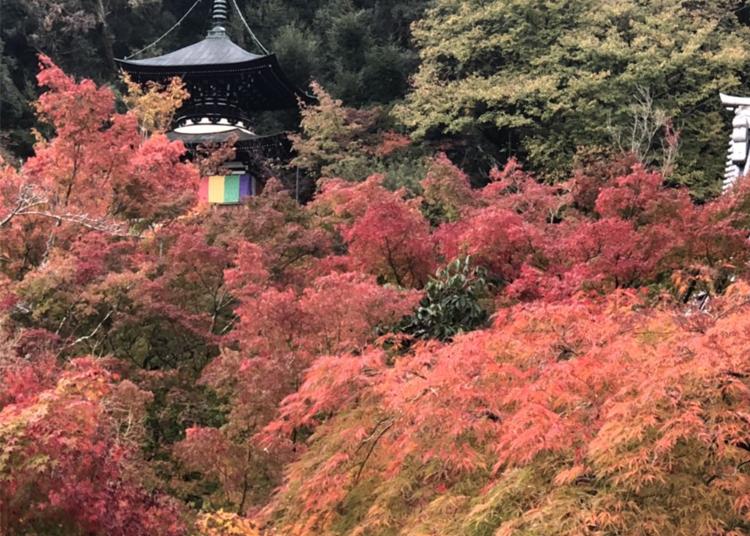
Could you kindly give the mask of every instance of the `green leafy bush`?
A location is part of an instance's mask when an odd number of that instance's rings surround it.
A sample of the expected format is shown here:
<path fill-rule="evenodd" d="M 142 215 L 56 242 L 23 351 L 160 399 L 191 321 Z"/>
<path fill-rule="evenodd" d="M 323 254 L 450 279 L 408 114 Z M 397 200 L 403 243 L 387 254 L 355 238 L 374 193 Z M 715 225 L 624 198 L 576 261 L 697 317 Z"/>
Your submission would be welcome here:
<path fill-rule="evenodd" d="M 403 320 L 398 330 L 416 338 L 429 339 L 449 340 L 461 331 L 470 331 L 486 325 L 489 315 L 485 302 L 488 295 L 487 273 L 483 268 L 472 265 L 470 256 L 457 259 L 438 271 L 425 287 L 425 296 L 413 314 Z"/>

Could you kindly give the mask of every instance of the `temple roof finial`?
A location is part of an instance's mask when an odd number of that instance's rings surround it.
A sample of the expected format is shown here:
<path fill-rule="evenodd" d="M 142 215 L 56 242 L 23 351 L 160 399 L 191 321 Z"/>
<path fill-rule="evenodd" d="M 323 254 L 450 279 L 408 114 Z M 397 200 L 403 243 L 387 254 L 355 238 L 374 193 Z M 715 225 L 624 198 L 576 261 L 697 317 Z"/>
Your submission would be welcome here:
<path fill-rule="evenodd" d="M 225 25 L 227 18 L 228 10 L 226 0 L 214 0 L 212 18 L 213 28 L 208 32 L 208 37 L 226 37 L 226 32 Z"/>

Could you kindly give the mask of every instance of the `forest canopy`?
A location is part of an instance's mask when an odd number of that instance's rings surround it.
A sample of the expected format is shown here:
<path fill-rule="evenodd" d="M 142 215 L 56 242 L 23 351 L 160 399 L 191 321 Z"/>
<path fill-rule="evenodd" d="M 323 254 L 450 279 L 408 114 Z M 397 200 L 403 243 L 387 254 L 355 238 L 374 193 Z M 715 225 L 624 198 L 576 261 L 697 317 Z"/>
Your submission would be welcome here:
<path fill-rule="evenodd" d="M 575 160 L 593 152 L 635 152 L 646 164 L 662 167 L 670 184 L 687 186 L 700 202 L 718 194 L 726 150 L 726 118 L 718 99 L 718 92 L 741 92 L 750 64 L 750 7 L 737 0 L 684 2 L 680 0 L 649 2 L 597 0 L 555 0 L 471 2 L 448 0 L 309 1 L 271 0 L 244 2 L 237 3 L 262 43 L 277 56 L 294 83 L 306 89 L 313 80 L 348 107 L 386 107 L 384 120 L 415 139 L 427 154 L 442 148 L 469 172 L 475 184 L 486 184 L 489 170 L 515 156 L 546 180 L 560 180 L 571 173 Z M 29 103 L 35 96 L 35 56 L 40 51 L 50 56 L 67 72 L 119 87 L 114 58 L 128 57 L 149 45 L 182 18 L 189 6 L 169 0 L 34 0 L 30 2 L 7 0 L 3 5 L 0 128 L 3 151 L 27 157 L 33 142 L 28 130 L 37 123 Z M 194 42 L 206 34 L 211 2 L 201 0 L 193 13 L 145 54 L 154 56 Z M 241 46 L 258 51 L 237 16 L 230 17 L 229 35 Z"/>
<path fill-rule="evenodd" d="M 73 536 L 467 535 L 472 536 L 739 535 L 750 534 L 750 185 L 744 177 L 720 195 L 720 170 L 731 120 L 720 112 L 718 91 L 743 92 L 748 57 L 748 10 L 739 2 L 473 1 L 265 1 L 240 4 L 295 81 L 315 94 L 318 102 L 301 107 L 287 167 L 305 181 L 305 201 L 282 177 L 265 176 L 262 191 L 234 207 L 212 207 L 198 199 L 201 177 L 229 157 L 231 147 L 190 160 L 183 144 L 166 136 L 172 116 L 188 96 L 178 79 L 163 87 L 141 87 L 120 79 L 108 60 L 134 53 L 174 24 L 186 9 L 183 1 L 6 1 L 3 6 L 3 157 L 0 173 L 0 535 Z M 208 6 L 199 4 L 197 15 L 151 52 L 160 53 L 203 37 Z M 236 42 L 251 47 L 235 20 L 229 30 Z"/>

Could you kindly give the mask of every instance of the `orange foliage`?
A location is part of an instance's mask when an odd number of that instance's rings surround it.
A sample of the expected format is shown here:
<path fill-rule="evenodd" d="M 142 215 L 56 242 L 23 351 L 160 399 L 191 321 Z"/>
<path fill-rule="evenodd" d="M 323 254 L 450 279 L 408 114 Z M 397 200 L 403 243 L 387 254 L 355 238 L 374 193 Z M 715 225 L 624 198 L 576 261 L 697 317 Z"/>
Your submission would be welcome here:
<path fill-rule="evenodd" d="M 748 521 L 745 505 L 750 488 L 745 468 L 750 435 L 746 420 L 750 399 L 750 365 L 745 352 L 750 289 L 738 284 L 710 312 L 687 316 L 667 306 L 644 311 L 642 299 L 630 293 L 617 293 L 605 300 L 516 306 L 501 314 L 488 331 L 466 335 L 448 346 L 427 346 L 390 367 L 381 359 L 318 360 L 299 393 L 284 401 L 284 426 L 308 425 L 319 415 L 340 415 L 322 424 L 309 446 L 317 451 L 335 442 L 338 460 L 310 467 L 305 460 L 292 466 L 286 497 L 279 500 L 287 509 L 295 500 L 301 503 L 287 518 L 290 533 L 324 532 L 345 499 L 339 491 L 330 497 L 319 490 L 355 489 L 364 478 L 378 483 L 371 500 L 378 501 L 389 480 L 409 477 L 411 489 L 440 488 L 421 497 L 430 502 L 473 479 L 484 488 L 502 487 L 513 480 L 519 467 L 542 471 L 537 478 L 538 497 L 512 517 L 498 520 L 498 535 L 521 530 L 570 534 L 594 534 L 617 527 L 636 533 L 682 534 L 698 519 L 707 526 L 741 526 Z M 377 412 L 383 418 L 370 424 L 346 416 Z M 360 447 L 378 437 L 375 455 Z M 553 521 L 569 515 L 565 531 Z M 377 520 L 365 513 L 361 527 Z M 565 498 L 572 493 L 580 498 L 573 506 Z"/>
<path fill-rule="evenodd" d="M 129 426 L 143 419 L 145 406 L 152 396 L 131 384 L 117 383 L 117 377 L 91 359 L 78 359 L 62 374 L 55 385 L 21 401 L 6 405 L 0 412 L 0 494 L 0 528 L 4 534 L 35 532 L 51 525 L 64 533 L 149 535 L 155 533 L 169 535 L 184 534 L 184 529 L 170 500 L 160 493 L 150 493 L 139 485 L 135 477 L 138 471 L 137 444 L 132 444 Z"/>
<path fill-rule="evenodd" d="M 274 179 L 240 211 L 191 211 L 197 171 L 181 160 L 184 148 L 159 134 L 143 139 L 136 112 L 116 113 L 112 92 L 89 81 L 75 82 L 42 57 L 40 114 L 56 131 L 20 169 L 3 168 L 0 181 L 0 533 L 157 534 L 255 535 L 266 528 L 279 534 L 542 534 L 546 535 L 663 534 L 739 535 L 750 531 L 750 291 L 748 287 L 750 184 L 744 181 L 722 198 L 698 206 L 682 190 L 664 187 L 661 175 L 629 162 L 589 165 L 563 184 L 544 184 L 513 160 L 491 172 L 488 186 L 474 190 L 465 174 L 441 154 L 431 159 L 420 198 L 404 190 L 390 191 L 379 174 L 359 183 L 326 179 L 312 203 L 300 207 Z M 492 324 L 444 342 L 406 339 L 420 314 L 455 334 L 452 311 L 475 310 Z M 481 296 L 466 296 L 464 274 L 445 271 L 420 292 L 439 267 L 455 260 L 481 280 Z M 309 155 L 337 161 L 338 155 L 311 138 Z M 388 134 L 380 151 L 396 150 L 406 141 Z M 350 131 L 343 142 L 359 146 Z"/>

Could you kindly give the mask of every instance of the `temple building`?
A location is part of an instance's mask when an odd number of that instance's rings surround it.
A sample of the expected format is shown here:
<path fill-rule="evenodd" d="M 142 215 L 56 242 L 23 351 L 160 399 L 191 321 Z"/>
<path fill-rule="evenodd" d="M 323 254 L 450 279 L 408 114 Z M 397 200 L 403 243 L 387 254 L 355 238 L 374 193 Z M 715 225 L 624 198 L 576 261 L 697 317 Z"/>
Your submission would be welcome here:
<path fill-rule="evenodd" d="M 162 83 L 175 76 L 182 78 L 190 96 L 175 116 L 172 129 L 168 134 L 170 139 L 182 141 L 193 154 L 199 146 L 223 143 L 235 139 L 236 159 L 224 166 L 231 174 L 204 178 L 201 187 L 201 197 L 211 204 L 239 204 L 245 197 L 256 194 L 261 188 L 253 171 L 257 166 L 258 157 L 282 151 L 287 143 L 284 133 L 260 135 L 253 130 L 252 115 L 261 112 L 297 109 L 300 102 L 313 102 L 313 98 L 294 86 L 282 71 L 276 56 L 263 49 L 264 55 L 255 54 L 241 48 L 229 38 L 226 28 L 228 12 L 226 0 L 213 0 L 212 25 L 205 39 L 170 53 L 150 58 L 117 60 L 119 65 L 135 82 L 142 83 L 152 81 Z"/>
<path fill-rule="evenodd" d="M 723 187 L 725 191 L 733 186 L 738 179 L 750 173 L 749 147 L 750 141 L 750 98 L 732 96 L 724 94 L 720 94 L 721 101 L 727 109 L 735 113 L 732 123 L 732 133 L 730 138 Z"/>

